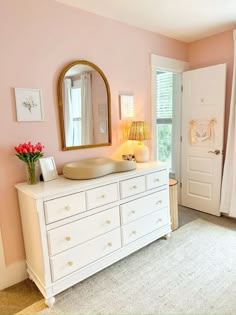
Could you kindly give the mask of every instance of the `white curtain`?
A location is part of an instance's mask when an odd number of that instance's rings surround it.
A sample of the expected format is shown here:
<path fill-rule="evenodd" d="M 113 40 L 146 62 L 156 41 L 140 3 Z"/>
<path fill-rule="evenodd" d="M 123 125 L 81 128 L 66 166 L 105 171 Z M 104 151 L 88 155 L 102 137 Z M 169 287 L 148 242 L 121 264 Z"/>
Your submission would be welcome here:
<path fill-rule="evenodd" d="M 65 79 L 64 80 L 64 102 L 65 100 L 64 107 L 64 114 L 65 132 L 65 136 L 66 146 L 72 146 L 73 144 L 73 112 L 72 103 L 71 90 L 71 86 L 72 84 L 71 79 L 67 78 Z"/>
<path fill-rule="evenodd" d="M 233 74 L 232 87 L 230 109 L 229 124 L 228 133 L 226 155 L 223 176 L 221 195 L 221 202 L 220 211 L 227 214 L 231 217 L 236 217 L 236 30 L 233 31 L 234 45 L 234 63 Z"/>
<path fill-rule="evenodd" d="M 79 79 L 75 79 L 77 80 L 72 80 L 72 87 L 71 91 L 73 108 L 73 144 L 74 146 L 78 146 L 82 144 L 81 141 L 81 95 L 81 80 Z"/>
<path fill-rule="evenodd" d="M 83 73 L 85 74 L 81 74 L 81 104 L 82 122 L 82 144 L 89 144 L 93 143 L 93 129 L 94 131 L 93 124 L 93 113 L 92 96 L 91 75 L 90 73 Z"/>

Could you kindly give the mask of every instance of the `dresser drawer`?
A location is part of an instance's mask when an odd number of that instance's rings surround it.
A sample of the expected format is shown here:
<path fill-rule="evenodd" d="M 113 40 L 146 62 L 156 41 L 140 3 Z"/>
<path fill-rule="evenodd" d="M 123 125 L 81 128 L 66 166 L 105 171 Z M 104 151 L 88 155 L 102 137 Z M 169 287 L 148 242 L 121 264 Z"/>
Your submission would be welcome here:
<path fill-rule="evenodd" d="M 63 219 L 67 217 L 69 217 L 85 211 L 86 210 L 85 201 L 85 192 L 80 192 L 82 193 L 78 193 L 63 197 L 48 201 L 44 202 L 45 217 L 46 223 L 46 224 Z"/>
<path fill-rule="evenodd" d="M 126 225 L 121 228 L 122 232 L 122 245 L 126 245 L 147 234 L 167 224 L 168 224 L 168 208 L 164 208 L 162 209 L 130 223 Z"/>
<path fill-rule="evenodd" d="M 48 241 L 50 254 L 52 255 L 56 254 L 80 244 L 85 242 L 100 235 L 119 227 L 120 225 L 119 208 L 115 206 L 114 208 L 107 210 L 85 218 L 78 220 L 74 222 L 52 230 L 48 232 Z"/>
<path fill-rule="evenodd" d="M 121 213 L 121 220 L 122 224 L 126 224 L 137 219 L 162 208 L 167 206 L 169 198 L 167 189 L 164 190 L 159 192 L 155 193 L 142 198 L 137 199 L 134 201 L 129 202 L 121 205 L 120 207 Z"/>
<path fill-rule="evenodd" d="M 139 177 L 138 177 L 127 180 L 120 182 L 120 190 L 122 200 L 124 198 L 126 198 L 132 196 L 145 191 L 145 176 L 141 176 Z"/>
<path fill-rule="evenodd" d="M 50 259 L 52 274 L 53 281 L 63 277 L 103 257 L 113 252 L 121 247 L 120 228 L 110 232 L 96 238 L 73 248 L 69 250 L 55 256 Z"/>
<path fill-rule="evenodd" d="M 86 193 L 86 197 L 87 205 L 88 209 L 92 209 L 103 205 L 111 203 L 118 200 L 118 187 L 116 183 L 114 183 L 112 184 L 103 186 L 93 189 L 87 191 Z"/>
<path fill-rule="evenodd" d="M 167 171 L 165 170 L 161 170 L 163 171 L 159 171 L 146 175 L 146 180 L 147 190 L 160 187 L 161 186 L 166 185 L 168 184 L 168 180 Z"/>

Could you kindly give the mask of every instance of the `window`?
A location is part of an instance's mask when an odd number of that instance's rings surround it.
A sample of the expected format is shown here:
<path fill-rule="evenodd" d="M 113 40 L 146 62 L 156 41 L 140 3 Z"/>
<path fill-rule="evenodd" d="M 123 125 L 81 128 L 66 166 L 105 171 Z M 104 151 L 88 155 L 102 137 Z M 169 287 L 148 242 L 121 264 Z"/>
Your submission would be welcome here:
<path fill-rule="evenodd" d="M 181 109 L 182 95 L 181 91 L 182 77 L 182 73 L 188 69 L 188 63 L 180 60 L 170 58 L 152 54 L 151 56 L 152 74 L 152 102 L 153 106 L 152 110 L 153 114 L 153 133 L 152 144 L 154 149 L 153 152 L 153 158 L 167 161 L 170 171 L 169 176 L 175 178 L 180 182 L 180 162 L 181 158 L 180 155 L 181 141 L 180 143 L 181 135 Z M 167 109 L 164 107 L 163 94 L 169 95 L 169 104 L 167 101 Z M 166 76 L 169 80 L 169 86 L 163 82 Z M 159 89 L 163 83 L 165 87 Z M 158 86 L 158 80 L 160 81 Z"/>
<path fill-rule="evenodd" d="M 169 168 L 171 172 L 174 172 L 174 162 L 173 164 L 174 154 L 173 134 L 174 129 L 173 124 L 173 113 L 174 105 L 176 98 L 176 86 L 177 74 L 172 72 L 162 71 L 156 71 L 156 78 L 157 100 L 156 116 L 157 138 L 157 157 L 159 161 L 167 162 Z"/>

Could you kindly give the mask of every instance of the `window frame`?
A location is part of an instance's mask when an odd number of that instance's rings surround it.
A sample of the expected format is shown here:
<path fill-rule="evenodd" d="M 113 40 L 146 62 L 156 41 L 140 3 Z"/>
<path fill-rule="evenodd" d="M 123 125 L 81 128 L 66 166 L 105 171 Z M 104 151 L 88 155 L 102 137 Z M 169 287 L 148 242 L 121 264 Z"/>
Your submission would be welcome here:
<path fill-rule="evenodd" d="M 175 149 L 175 154 L 172 154 L 172 160 L 174 155 L 175 157 L 174 161 L 175 165 L 175 173 L 169 175 L 175 177 L 179 182 L 180 176 L 180 146 L 181 124 L 181 113 L 182 95 L 181 91 L 182 81 L 182 72 L 187 71 L 189 66 L 188 62 L 161 56 L 153 54 L 151 54 L 152 79 L 152 157 L 155 161 L 157 158 L 157 143 L 156 138 L 157 138 L 156 115 L 157 98 L 156 91 L 156 71 L 168 71 L 180 74 L 178 80 L 178 90 L 179 88 L 178 98 L 177 102 L 178 104 L 177 108 L 173 107 L 173 114 L 172 118 L 173 120 L 172 125 L 173 130 L 176 130 L 172 133 L 173 139 L 173 143 L 175 146 L 174 151 Z"/>

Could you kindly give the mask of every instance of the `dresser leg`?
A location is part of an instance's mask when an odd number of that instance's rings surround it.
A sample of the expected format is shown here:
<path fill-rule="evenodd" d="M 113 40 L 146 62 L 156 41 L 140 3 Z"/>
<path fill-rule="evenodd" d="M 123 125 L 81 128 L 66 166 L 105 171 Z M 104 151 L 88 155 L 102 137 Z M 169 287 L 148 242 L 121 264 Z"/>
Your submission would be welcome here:
<path fill-rule="evenodd" d="M 55 302 L 55 297 L 50 297 L 49 299 L 45 299 L 45 303 L 50 309 L 52 307 Z"/>
<path fill-rule="evenodd" d="M 171 233 L 167 233 L 169 234 L 164 235 L 164 237 L 167 241 L 171 236 Z"/>

